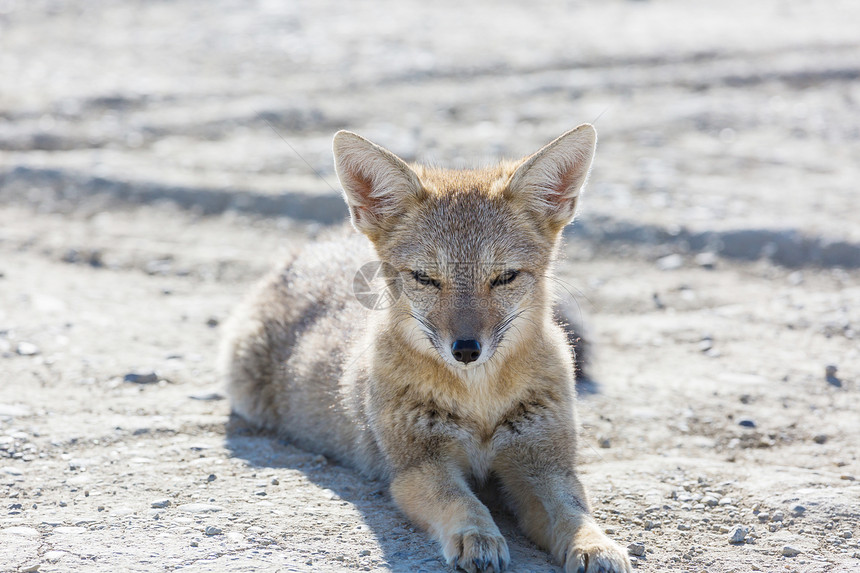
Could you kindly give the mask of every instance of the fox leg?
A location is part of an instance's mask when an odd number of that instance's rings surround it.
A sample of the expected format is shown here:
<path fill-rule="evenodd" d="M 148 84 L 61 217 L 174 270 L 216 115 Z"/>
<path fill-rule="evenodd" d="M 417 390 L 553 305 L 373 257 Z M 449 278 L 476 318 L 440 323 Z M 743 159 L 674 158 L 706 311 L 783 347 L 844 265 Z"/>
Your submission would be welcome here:
<path fill-rule="evenodd" d="M 548 549 L 563 566 L 566 573 L 630 573 L 632 569 L 625 551 L 605 535 L 592 517 L 584 488 L 573 470 L 572 455 L 568 466 L 565 460 L 568 456 L 560 455 L 557 449 L 543 451 L 526 443 L 521 443 L 501 453 L 494 468 L 526 534 L 540 545 Z"/>
<path fill-rule="evenodd" d="M 411 520 L 428 530 L 442 545 L 443 554 L 449 565 L 473 573 L 492 570 L 496 573 L 504 571 L 510 560 L 507 544 L 487 509 L 470 489 L 462 473 L 457 469 L 443 463 L 429 462 L 396 473 L 391 485 L 391 493 L 398 506 Z"/>

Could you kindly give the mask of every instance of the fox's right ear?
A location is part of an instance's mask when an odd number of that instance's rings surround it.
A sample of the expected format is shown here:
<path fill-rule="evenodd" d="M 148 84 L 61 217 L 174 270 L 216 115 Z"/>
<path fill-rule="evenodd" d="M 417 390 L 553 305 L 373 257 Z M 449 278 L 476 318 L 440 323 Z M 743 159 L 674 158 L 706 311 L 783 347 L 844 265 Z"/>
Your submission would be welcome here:
<path fill-rule="evenodd" d="M 391 228 L 399 216 L 403 214 L 411 203 L 419 201 L 424 197 L 425 192 L 416 173 L 401 159 L 389 151 L 349 131 L 340 131 L 334 135 L 333 146 L 336 172 L 343 189 L 350 212 L 353 226 L 374 241 Z"/>

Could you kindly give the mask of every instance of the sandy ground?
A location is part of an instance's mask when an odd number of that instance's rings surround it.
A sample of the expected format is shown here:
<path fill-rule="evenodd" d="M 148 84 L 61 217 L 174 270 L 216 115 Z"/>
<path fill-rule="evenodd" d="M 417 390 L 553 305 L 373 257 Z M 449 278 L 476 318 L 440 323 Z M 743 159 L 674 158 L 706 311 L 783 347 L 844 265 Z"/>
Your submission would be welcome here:
<path fill-rule="evenodd" d="M 312 2 L 14 2 L 0 2 L 0 506 L 0 571 L 445 571 L 438 548 L 399 514 L 382 485 L 232 420 L 214 365 L 220 326 L 243 293 L 287 248 L 309 241 L 345 216 L 331 166 L 330 137 L 347 126 L 408 157 L 457 166 L 528 153 L 575 123 L 596 120 L 601 138 L 594 174 L 559 267 L 559 297 L 573 297 L 585 315 L 598 391 L 581 396 L 582 467 L 601 524 L 633 553 L 638 571 L 739 571 L 860 572 L 860 197 L 860 71 L 857 3 L 797 1 L 694 3 L 670 1 L 356 3 Z M 495 510 L 512 550 L 513 571 L 557 571 L 546 554 L 519 534 L 509 514 Z"/>

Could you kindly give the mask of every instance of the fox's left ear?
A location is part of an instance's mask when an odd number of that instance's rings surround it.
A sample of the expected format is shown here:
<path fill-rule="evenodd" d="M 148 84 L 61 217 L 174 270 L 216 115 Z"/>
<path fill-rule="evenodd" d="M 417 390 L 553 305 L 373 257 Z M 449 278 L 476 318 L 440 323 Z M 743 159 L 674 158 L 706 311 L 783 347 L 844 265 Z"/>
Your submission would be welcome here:
<path fill-rule="evenodd" d="M 528 158 L 518 167 L 509 180 L 504 193 L 505 197 L 515 203 L 524 203 L 526 208 L 532 211 L 555 232 L 559 231 L 574 218 L 580 192 L 588 177 L 596 146 L 596 131 L 591 124 L 583 124 L 565 133 Z"/>

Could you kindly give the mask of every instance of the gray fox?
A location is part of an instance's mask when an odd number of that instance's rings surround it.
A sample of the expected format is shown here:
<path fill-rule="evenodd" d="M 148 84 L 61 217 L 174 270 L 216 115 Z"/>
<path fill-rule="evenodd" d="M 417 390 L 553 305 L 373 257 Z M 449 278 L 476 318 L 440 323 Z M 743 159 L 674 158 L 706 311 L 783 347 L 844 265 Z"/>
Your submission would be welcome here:
<path fill-rule="evenodd" d="M 597 147 L 594 127 L 586 124 L 569 131 L 527 158 L 476 170 L 449 170 L 406 163 L 394 154 L 353 133 L 341 131 L 333 139 L 335 165 L 354 227 L 364 235 L 338 236 L 309 245 L 257 286 L 228 323 L 221 356 L 234 411 L 255 425 L 276 431 L 300 447 L 324 454 L 388 483 L 396 506 L 439 541 L 446 562 L 467 571 L 504 571 L 510 560 L 507 542 L 471 486 L 493 476 L 524 532 L 561 562 L 568 573 L 631 573 L 627 553 L 603 533 L 591 515 L 589 502 L 575 469 L 577 435 L 573 356 L 564 330 L 554 318 L 550 282 L 562 229 L 572 220 Z M 369 310 L 352 293 L 352 274 L 362 262 L 380 260 L 384 283 L 396 291 L 379 309 Z"/>

